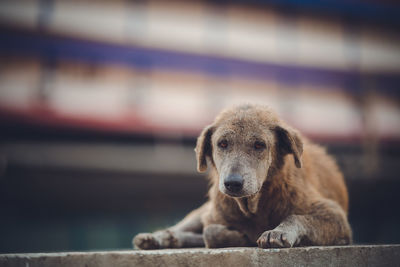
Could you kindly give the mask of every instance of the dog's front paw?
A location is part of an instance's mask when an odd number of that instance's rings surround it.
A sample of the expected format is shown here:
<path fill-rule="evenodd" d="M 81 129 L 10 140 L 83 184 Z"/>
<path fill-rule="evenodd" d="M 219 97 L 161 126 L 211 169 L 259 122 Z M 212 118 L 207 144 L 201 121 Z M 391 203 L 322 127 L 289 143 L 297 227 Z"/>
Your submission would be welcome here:
<path fill-rule="evenodd" d="M 257 241 L 258 247 L 263 248 L 289 248 L 294 246 L 298 244 L 300 240 L 299 239 L 297 233 L 293 231 L 271 230 L 270 231 L 266 231 L 259 237 Z"/>
<path fill-rule="evenodd" d="M 150 233 L 141 233 L 137 235 L 136 235 L 133 240 L 134 247 L 138 249 L 142 249 L 146 250 L 153 249 L 159 249 L 160 247 L 160 245 L 157 239 Z"/>
<path fill-rule="evenodd" d="M 152 233 L 141 233 L 134 237 L 133 242 L 135 248 L 143 249 L 147 250 L 152 249 L 177 248 L 180 247 L 178 240 L 175 236 L 173 232 L 169 230 L 163 230 Z"/>

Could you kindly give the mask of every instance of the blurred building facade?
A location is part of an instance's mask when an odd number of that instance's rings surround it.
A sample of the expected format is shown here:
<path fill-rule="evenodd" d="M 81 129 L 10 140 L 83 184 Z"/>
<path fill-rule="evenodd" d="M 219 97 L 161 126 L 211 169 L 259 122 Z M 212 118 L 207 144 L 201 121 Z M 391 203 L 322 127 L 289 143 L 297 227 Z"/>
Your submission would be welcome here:
<path fill-rule="evenodd" d="M 149 231 L 172 223 L 203 201 L 207 186 L 205 180 L 196 173 L 193 149 L 196 136 L 224 107 L 246 102 L 270 105 L 285 120 L 310 138 L 325 145 L 337 158 L 345 174 L 350 190 L 351 207 L 350 216 L 357 242 L 400 242 L 400 233 L 397 227 L 400 217 L 394 203 L 400 199 L 395 193 L 400 184 L 397 173 L 400 162 L 400 37 L 397 29 L 400 24 L 398 4 L 373 2 L 347 4 L 343 1 L 322 6 L 302 1 L 296 4 L 286 1 L 264 4 L 259 1 L 244 4 L 239 1 L 207 2 L 195 1 L 1 1 L 0 6 L 0 116 L 2 127 L 0 150 L 0 178 L 3 207 L 7 211 L 1 227 L 4 239 L 0 245 L 0 252 L 128 248 L 130 238 L 139 231 Z"/>

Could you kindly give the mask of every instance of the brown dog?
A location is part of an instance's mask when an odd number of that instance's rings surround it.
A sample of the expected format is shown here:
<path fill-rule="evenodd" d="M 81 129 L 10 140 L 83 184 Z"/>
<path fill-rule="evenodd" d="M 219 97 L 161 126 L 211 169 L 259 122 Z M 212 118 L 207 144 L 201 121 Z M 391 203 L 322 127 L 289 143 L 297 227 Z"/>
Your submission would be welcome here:
<path fill-rule="evenodd" d="M 196 149 L 198 171 L 203 172 L 210 166 L 210 175 L 211 187 L 209 191 L 209 200 L 203 206 L 187 215 L 181 222 L 171 228 L 153 233 L 138 234 L 132 241 L 137 248 L 147 249 L 194 247 L 205 246 L 209 248 L 237 246 L 282 247 L 313 245 L 342 245 L 351 243 L 351 230 L 347 220 L 348 196 L 342 175 L 334 161 L 322 148 L 311 143 L 296 131 L 285 124 L 269 109 L 263 106 L 245 105 L 226 110 L 219 115 L 213 124 L 205 128 L 198 138 Z"/>

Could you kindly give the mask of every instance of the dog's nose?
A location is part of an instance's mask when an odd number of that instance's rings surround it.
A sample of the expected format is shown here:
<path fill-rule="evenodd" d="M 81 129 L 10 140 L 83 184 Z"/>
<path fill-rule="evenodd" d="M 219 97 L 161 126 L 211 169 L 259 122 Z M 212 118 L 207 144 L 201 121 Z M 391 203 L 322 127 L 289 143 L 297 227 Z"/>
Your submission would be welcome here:
<path fill-rule="evenodd" d="M 237 174 L 231 174 L 224 180 L 224 184 L 227 189 L 232 192 L 236 193 L 240 191 L 243 187 L 243 178 L 241 175 Z"/>

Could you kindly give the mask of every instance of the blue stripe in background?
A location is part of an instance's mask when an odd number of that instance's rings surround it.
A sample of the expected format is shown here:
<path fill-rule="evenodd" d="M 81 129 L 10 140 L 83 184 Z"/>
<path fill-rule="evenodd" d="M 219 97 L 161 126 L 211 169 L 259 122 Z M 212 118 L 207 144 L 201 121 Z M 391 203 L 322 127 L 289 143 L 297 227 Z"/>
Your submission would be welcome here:
<path fill-rule="evenodd" d="M 259 63 L 236 59 L 178 52 L 164 50 L 114 44 L 79 39 L 29 31 L 0 27 L 0 54 L 7 55 L 30 55 L 37 56 L 43 59 L 56 61 L 64 59 L 82 61 L 90 63 L 102 64 L 117 63 L 141 69 L 172 69 L 184 72 L 198 72 L 213 76 L 237 76 L 267 80 L 276 80 L 282 83 L 314 83 L 324 85 L 328 84 L 351 91 L 359 94 L 359 84 L 362 78 L 367 77 L 379 83 L 379 89 L 395 95 L 399 95 L 400 78 L 398 74 L 373 73 L 363 74 L 356 71 L 347 71 L 273 64 L 269 63 Z"/>

